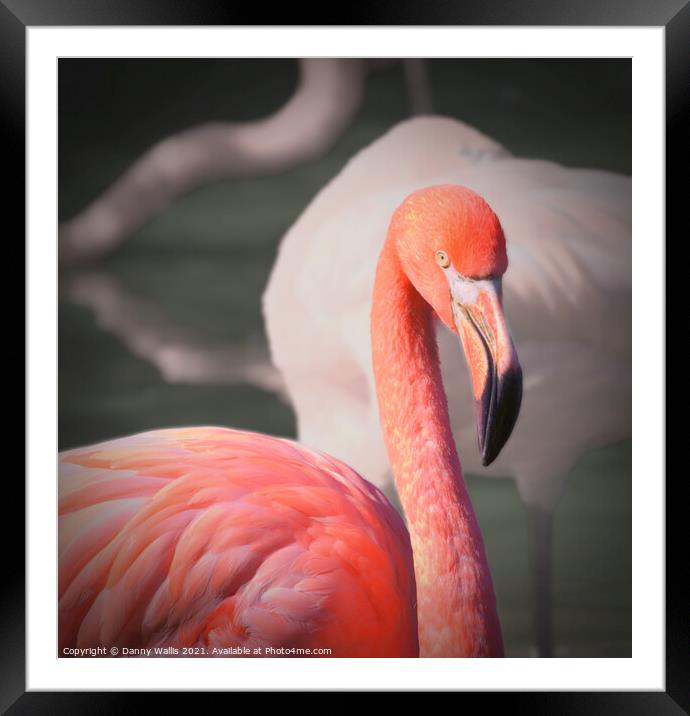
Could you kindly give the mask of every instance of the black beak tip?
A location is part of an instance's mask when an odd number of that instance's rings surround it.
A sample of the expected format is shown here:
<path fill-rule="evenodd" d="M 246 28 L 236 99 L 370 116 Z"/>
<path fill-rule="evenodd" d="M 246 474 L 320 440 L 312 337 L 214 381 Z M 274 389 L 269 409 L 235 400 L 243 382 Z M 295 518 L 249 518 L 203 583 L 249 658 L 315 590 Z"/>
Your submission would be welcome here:
<path fill-rule="evenodd" d="M 486 467 L 493 463 L 501 450 L 489 450 L 486 444 L 481 450 L 481 462 L 482 466 Z"/>
<path fill-rule="evenodd" d="M 511 435 L 519 414 L 522 398 L 522 372 L 518 366 L 503 376 L 497 390 L 488 396 L 485 395 L 483 399 L 477 406 L 481 418 L 477 425 L 484 426 L 479 431 L 479 449 L 481 456 L 481 462 L 484 467 L 489 466 L 498 456 Z"/>

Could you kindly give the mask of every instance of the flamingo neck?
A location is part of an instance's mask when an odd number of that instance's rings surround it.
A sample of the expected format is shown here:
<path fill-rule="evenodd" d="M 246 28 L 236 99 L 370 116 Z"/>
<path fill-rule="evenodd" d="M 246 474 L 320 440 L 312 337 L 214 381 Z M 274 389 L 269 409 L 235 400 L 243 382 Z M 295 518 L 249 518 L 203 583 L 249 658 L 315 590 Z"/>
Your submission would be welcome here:
<path fill-rule="evenodd" d="M 379 260 L 374 291 L 371 328 L 374 371 L 382 428 L 397 488 L 408 524 L 414 556 L 419 632 L 420 656 L 503 656 L 503 648 L 493 586 L 480 529 L 462 475 L 461 467 L 451 430 L 437 349 L 433 311 L 412 285 L 400 265 L 393 240 L 389 236 Z"/>

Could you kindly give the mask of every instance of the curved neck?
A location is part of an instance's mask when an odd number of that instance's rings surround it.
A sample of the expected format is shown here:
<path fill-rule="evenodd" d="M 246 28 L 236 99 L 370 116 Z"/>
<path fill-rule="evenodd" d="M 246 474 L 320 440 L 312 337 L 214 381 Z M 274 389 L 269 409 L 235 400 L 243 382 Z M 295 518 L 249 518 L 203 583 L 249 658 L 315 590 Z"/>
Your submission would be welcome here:
<path fill-rule="evenodd" d="M 417 590 L 420 656 L 503 656 L 503 646 L 492 581 L 478 524 L 462 475 L 461 468 L 450 426 L 437 349 L 433 311 L 412 285 L 401 268 L 393 240 L 388 237 L 378 263 L 372 309 L 372 339 L 373 363 L 382 428 L 397 488 L 408 524 L 413 549 Z"/>

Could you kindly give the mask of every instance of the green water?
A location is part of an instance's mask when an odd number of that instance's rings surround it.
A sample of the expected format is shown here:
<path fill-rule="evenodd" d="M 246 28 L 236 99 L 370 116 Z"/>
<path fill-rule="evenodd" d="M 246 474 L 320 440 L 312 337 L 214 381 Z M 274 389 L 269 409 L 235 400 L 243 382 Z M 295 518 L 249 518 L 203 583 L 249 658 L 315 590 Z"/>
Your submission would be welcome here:
<path fill-rule="evenodd" d="M 260 300 L 281 237 L 324 182 L 336 174 L 350 155 L 409 114 L 401 69 L 393 67 L 370 77 L 364 105 L 356 120 L 326 157 L 276 177 L 218 183 L 198 189 L 149 224 L 96 268 L 142 307 L 210 345 L 234 345 L 263 334 Z M 193 65 L 180 61 L 155 61 L 136 71 L 123 62 L 60 63 L 60 217 L 68 217 L 115 178 L 148 145 L 162 135 L 209 118 L 250 119 L 272 111 L 289 96 L 297 76 L 294 64 L 261 62 Z M 520 155 L 547 158 L 570 165 L 596 166 L 622 172 L 630 172 L 630 71 L 628 62 L 436 61 L 432 64 L 432 82 L 437 111 L 470 121 Z M 296 434 L 293 411 L 271 393 L 243 384 L 171 384 L 148 362 L 136 357 L 123 341 L 98 323 L 92 310 L 71 302 L 67 288 L 77 274 L 61 273 L 59 305 L 59 442 L 61 449 L 152 428 L 180 425 L 219 424 L 290 436 Z M 574 470 L 556 516 L 554 555 L 554 621 L 557 656 L 629 656 L 631 652 L 631 531 L 630 442 L 624 442 L 584 455 Z M 467 476 L 485 539 L 495 581 L 508 656 L 528 656 L 530 645 L 530 597 L 525 518 L 513 481 Z"/>

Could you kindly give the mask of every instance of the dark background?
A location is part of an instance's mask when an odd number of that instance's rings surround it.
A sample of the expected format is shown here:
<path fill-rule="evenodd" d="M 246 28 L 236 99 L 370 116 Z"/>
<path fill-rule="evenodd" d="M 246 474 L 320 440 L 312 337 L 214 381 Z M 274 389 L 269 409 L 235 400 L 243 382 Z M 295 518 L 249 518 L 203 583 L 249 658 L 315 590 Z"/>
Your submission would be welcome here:
<path fill-rule="evenodd" d="M 219 182 L 194 191 L 163 215 L 148 224 L 99 266 L 99 270 L 168 318 L 214 342 L 239 343 L 262 333 L 260 299 L 281 237 L 321 186 L 337 173 L 350 156 L 410 113 L 402 68 L 396 63 L 369 76 L 364 104 L 354 122 L 325 157 L 275 177 Z M 280 107 L 294 91 L 298 77 L 297 62 L 287 60 L 59 60 L 59 219 L 69 218 L 106 187 L 153 142 L 170 133 L 206 120 L 257 120 Z M 429 63 L 435 111 L 471 123 L 519 156 L 549 159 L 571 166 L 595 167 L 630 173 L 631 77 L 629 60 L 434 60 Z M 62 273 L 59 313 L 59 439 L 60 449 L 145 429 L 184 424 L 219 424 L 294 436 L 294 420 L 290 409 L 270 393 L 247 386 L 170 384 L 148 363 L 136 358 L 120 341 L 97 324 L 91 311 L 72 303 L 62 290 L 72 275 Z M 554 592 L 557 656 L 630 656 L 630 445 L 629 441 L 584 455 L 573 473 L 556 519 Z M 529 654 L 529 593 L 524 516 L 512 481 L 468 477 L 495 578 L 509 657 Z"/>

